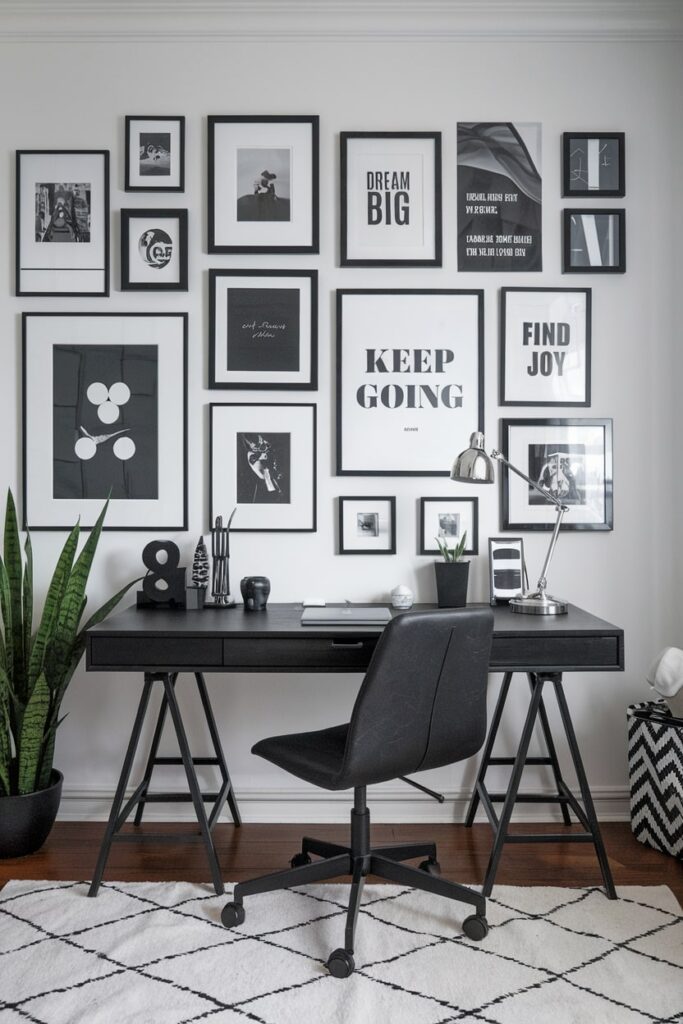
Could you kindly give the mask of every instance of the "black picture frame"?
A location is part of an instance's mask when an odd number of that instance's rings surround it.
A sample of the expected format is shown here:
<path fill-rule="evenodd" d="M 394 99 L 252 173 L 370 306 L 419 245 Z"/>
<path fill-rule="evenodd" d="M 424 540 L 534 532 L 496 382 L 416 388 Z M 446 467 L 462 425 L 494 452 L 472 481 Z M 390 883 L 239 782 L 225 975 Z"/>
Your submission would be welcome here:
<path fill-rule="evenodd" d="M 209 277 L 209 388 L 237 390 L 286 390 L 299 391 L 318 390 L 318 270 L 249 269 L 228 270 L 210 269 Z M 242 368 L 231 376 L 228 365 L 219 378 L 217 350 L 219 342 L 224 340 L 228 360 L 230 351 L 230 314 L 229 281 L 241 282 L 244 297 L 248 290 L 266 291 L 269 278 L 275 286 L 273 292 L 284 290 L 280 287 L 289 279 L 292 286 L 284 292 L 299 291 L 299 307 L 293 308 L 291 294 L 287 300 L 292 309 L 292 319 L 298 322 L 298 364 L 308 366 L 308 371 L 298 372 L 299 379 L 294 379 L 294 372 L 283 375 L 283 371 L 270 369 L 270 380 L 265 371 Z M 286 318 L 288 312 L 282 305 L 277 315 L 278 322 L 275 326 L 282 332 L 279 339 L 288 338 L 293 351 L 296 329 L 288 332 Z M 227 297 L 227 310 L 218 308 L 221 282 L 225 282 Z M 250 306 L 248 314 L 238 326 L 242 329 L 256 321 L 254 306 Z M 262 282 L 262 288 L 249 288 L 252 282 Z M 308 334 L 308 344 L 304 343 Z"/>
<path fill-rule="evenodd" d="M 369 496 L 361 495 L 359 496 L 338 496 L 338 555 L 396 555 L 396 496 Z M 346 544 L 345 515 L 345 506 L 353 502 L 361 503 L 365 506 L 370 506 L 374 503 L 385 503 L 388 508 L 388 522 L 389 542 L 386 548 L 376 548 L 372 546 L 372 539 L 367 546 L 352 547 Z M 364 521 L 374 517 L 368 524 L 368 529 L 377 531 L 373 536 L 380 537 L 380 513 L 369 508 L 364 513 L 356 511 L 356 518 L 363 515 Z"/>
<path fill-rule="evenodd" d="M 508 604 L 512 597 L 524 592 L 526 588 L 525 580 L 526 572 L 524 553 L 524 542 L 522 537 L 505 536 L 507 537 L 488 537 L 490 606 L 501 604 Z M 515 556 L 505 560 L 508 564 L 496 570 L 494 566 L 496 556 L 516 552 Z M 506 585 L 516 580 L 515 573 L 519 573 L 519 587 Z"/>
<path fill-rule="evenodd" d="M 626 247 L 625 210 L 621 208 L 564 208 L 563 213 L 563 273 L 590 274 L 623 274 L 626 270 Z M 616 261 L 605 263 L 601 263 L 606 245 L 609 254 L 610 241 L 609 233 L 605 236 L 605 217 L 617 224 Z M 586 228 L 590 230 L 590 235 L 595 236 L 591 244 Z M 575 245 L 575 241 L 581 241 L 580 247 Z M 577 218 L 581 218 L 581 223 L 577 223 Z"/>
<path fill-rule="evenodd" d="M 442 267 L 442 201 L 441 132 L 389 132 L 345 131 L 340 133 L 340 266 L 348 267 Z M 397 216 L 405 216 L 405 206 L 398 203 L 408 204 L 409 218 L 404 226 L 419 229 L 421 224 L 430 237 L 422 244 L 425 251 L 433 251 L 433 255 L 409 256 L 390 255 L 400 247 L 385 242 L 387 255 L 355 256 L 350 254 L 353 217 L 350 207 L 351 191 L 349 181 L 350 152 L 356 143 L 385 143 L 386 157 L 391 159 L 391 142 L 398 142 L 404 150 L 409 141 L 422 141 L 426 144 L 422 154 L 423 159 L 416 165 L 420 171 L 429 158 L 429 148 L 433 149 L 433 179 L 429 182 L 418 180 L 415 189 L 415 202 L 422 201 L 421 217 L 418 223 L 414 210 L 410 213 L 411 193 L 410 170 L 380 171 L 359 167 L 358 173 L 367 191 L 367 202 L 364 206 L 370 216 L 370 196 L 377 196 L 380 209 L 373 205 L 373 214 L 379 216 L 384 226 L 389 228 L 397 224 Z M 377 184 L 373 178 L 371 190 L 366 178 L 369 174 L 391 175 Z M 430 183 L 434 202 L 431 210 L 426 185 Z M 373 154 L 372 161 L 375 167 L 382 162 L 377 155 Z M 426 231 L 430 216 L 433 220 L 433 232 Z M 403 161 L 408 157 L 403 151 L 400 156 Z"/>
<path fill-rule="evenodd" d="M 568 198 L 620 198 L 625 196 L 625 132 L 590 132 L 563 132 L 562 139 L 562 196 Z M 605 183 L 606 174 L 612 182 L 616 164 L 616 182 L 609 185 Z M 595 184 L 590 187 L 591 178 Z M 606 159 L 610 161 L 610 167 L 606 163 Z"/>
<path fill-rule="evenodd" d="M 121 210 L 121 291 L 188 291 L 188 209 L 142 209 L 129 208 Z M 172 257 L 166 258 L 166 251 L 158 255 L 159 248 L 166 250 L 166 242 L 158 237 L 151 239 L 143 246 L 142 239 L 138 247 L 140 257 L 148 266 L 147 274 L 149 279 L 131 280 L 130 244 L 131 236 L 131 224 L 137 220 L 151 222 L 144 232 L 151 231 L 156 222 L 177 221 L 177 245 L 178 251 L 176 279 L 167 279 L 165 272 L 173 266 Z M 154 275 L 163 274 L 165 278 L 156 280 Z"/>
<path fill-rule="evenodd" d="M 418 554 L 423 556 L 430 555 L 440 555 L 440 551 L 437 545 L 430 546 L 426 541 L 427 515 L 428 506 L 432 504 L 439 506 L 458 506 L 467 505 L 471 506 L 471 527 L 466 527 L 469 542 L 462 554 L 475 556 L 479 554 L 479 527 L 478 523 L 479 515 L 479 500 L 477 496 L 467 497 L 452 496 L 424 496 L 419 499 L 418 542 Z M 459 532 L 456 536 L 460 536 Z"/>
<path fill-rule="evenodd" d="M 129 192 L 147 193 L 152 192 L 176 193 L 185 191 L 185 117 L 181 115 L 176 116 L 160 115 L 125 115 L 125 172 L 124 191 Z M 146 126 L 146 133 L 153 138 L 160 134 L 169 136 L 169 153 L 168 184 L 165 180 L 166 173 L 155 173 L 147 174 L 135 169 L 133 162 L 135 153 L 140 161 L 139 139 L 134 145 L 132 135 L 139 131 L 141 136 L 145 132 L 145 128 L 137 128 L 137 124 Z M 177 160 L 173 156 L 173 151 L 176 147 L 178 152 Z M 143 178 L 149 177 L 149 183 L 143 183 Z M 163 142 L 156 147 L 163 150 Z M 169 128 L 168 134 L 161 129 Z"/>

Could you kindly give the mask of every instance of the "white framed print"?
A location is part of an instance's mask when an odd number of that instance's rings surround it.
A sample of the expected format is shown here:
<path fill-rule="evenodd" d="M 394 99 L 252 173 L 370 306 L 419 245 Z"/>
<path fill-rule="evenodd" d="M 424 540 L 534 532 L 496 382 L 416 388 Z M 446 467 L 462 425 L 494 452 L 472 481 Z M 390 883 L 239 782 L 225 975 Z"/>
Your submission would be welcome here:
<path fill-rule="evenodd" d="M 453 497 L 429 497 L 420 498 L 419 531 L 419 555 L 440 555 L 437 537 L 450 549 L 457 546 L 462 537 L 466 534 L 466 546 L 462 554 L 471 555 L 479 555 L 478 528 L 478 497 L 465 498 Z"/>
<path fill-rule="evenodd" d="M 396 496 L 339 496 L 338 502 L 339 555 L 360 554 L 396 554 Z"/>
<path fill-rule="evenodd" d="M 185 143 L 185 118 L 181 116 L 148 116 L 130 115 L 125 117 L 125 192 L 184 192 Z"/>
<path fill-rule="evenodd" d="M 172 291 L 188 291 L 188 210 L 173 209 L 121 209 L 121 290 Z"/>

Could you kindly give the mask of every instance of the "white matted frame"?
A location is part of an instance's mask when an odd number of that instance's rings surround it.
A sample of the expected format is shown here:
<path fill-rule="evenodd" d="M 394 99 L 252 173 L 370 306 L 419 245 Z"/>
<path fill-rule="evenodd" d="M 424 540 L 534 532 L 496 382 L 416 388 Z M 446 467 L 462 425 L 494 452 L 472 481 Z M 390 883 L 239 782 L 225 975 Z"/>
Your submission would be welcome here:
<path fill-rule="evenodd" d="M 339 555 L 360 554 L 396 554 L 396 496 L 339 496 L 338 502 Z"/>
<path fill-rule="evenodd" d="M 183 192 L 185 172 L 185 118 L 181 116 L 154 116 L 130 115 L 125 117 L 125 192 Z"/>
<path fill-rule="evenodd" d="M 121 209 L 121 290 L 170 291 L 188 291 L 188 211 L 184 209 Z"/>
<path fill-rule="evenodd" d="M 466 546 L 462 554 L 471 555 L 479 555 L 478 528 L 478 497 L 435 497 L 429 496 L 420 498 L 419 531 L 419 555 L 439 555 L 440 551 L 435 538 L 440 538 L 448 548 L 456 547 L 463 535 L 467 533 Z"/>

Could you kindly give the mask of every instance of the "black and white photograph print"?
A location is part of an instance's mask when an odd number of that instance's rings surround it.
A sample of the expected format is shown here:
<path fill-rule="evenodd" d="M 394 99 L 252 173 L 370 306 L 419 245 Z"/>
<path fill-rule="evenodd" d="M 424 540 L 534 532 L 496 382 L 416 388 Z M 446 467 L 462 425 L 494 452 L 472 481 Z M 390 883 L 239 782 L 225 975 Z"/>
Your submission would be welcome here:
<path fill-rule="evenodd" d="M 568 208 L 563 211 L 563 273 L 624 273 L 626 269 L 625 228 L 625 209 L 584 209 Z"/>
<path fill-rule="evenodd" d="M 141 131 L 139 137 L 139 173 L 141 177 L 153 176 L 170 177 L 171 173 L 171 132 L 151 132 Z"/>
<path fill-rule="evenodd" d="M 90 182 L 72 183 L 50 183 L 40 182 L 35 185 L 36 242 L 49 243 L 85 243 L 90 241 L 91 187 Z"/>
<path fill-rule="evenodd" d="M 338 500 L 338 553 L 342 555 L 359 554 L 396 554 L 396 498 L 392 496 L 359 496 L 340 496 Z"/>
<path fill-rule="evenodd" d="M 236 436 L 236 449 L 235 453 L 237 484 L 237 504 L 289 504 L 291 499 L 291 434 L 282 432 L 246 433 L 238 432 Z"/>
<path fill-rule="evenodd" d="M 563 162 L 562 195 L 566 197 L 587 198 L 619 198 L 625 196 L 625 136 L 623 132 L 564 132 L 563 137 Z"/>
<path fill-rule="evenodd" d="M 185 136 L 185 118 L 181 116 L 136 116 L 130 115 L 125 117 L 125 190 L 129 192 L 184 192 Z"/>
<path fill-rule="evenodd" d="M 174 291 L 186 291 L 188 287 L 188 214 L 186 209 L 121 209 L 121 290 Z"/>
<path fill-rule="evenodd" d="M 585 505 L 586 456 L 584 444 L 529 444 L 527 475 L 546 493 L 566 505 Z M 545 498 L 534 488 L 529 486 L 529 505 L 545 504 Z"/>
<path fill-rule="evenodd" d="M 419 508 L 418 541 L 418 553 L 422 555 L 439 555 L 440 551 L 438 541 L 442 542 L 449 548 L 455 548 L 466 533 L 466 546 L 463 554 L 474 555 L 479 554 L 478 529 L 478 497 L 430 497 L 421 497 Z"/>
<path fill-rule="evenodd" d="M 239 148 L 237 152 L 237 221 L 289 221 L 291 217 L 291 149 Z"/>

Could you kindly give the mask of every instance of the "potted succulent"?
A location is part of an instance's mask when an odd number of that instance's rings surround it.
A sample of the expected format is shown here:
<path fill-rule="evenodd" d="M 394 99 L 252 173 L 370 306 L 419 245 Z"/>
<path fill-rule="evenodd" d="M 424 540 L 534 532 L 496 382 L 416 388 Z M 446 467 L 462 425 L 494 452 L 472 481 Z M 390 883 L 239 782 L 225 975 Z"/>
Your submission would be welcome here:
<path fill-rule="evenodd" d="M 465 531 L 454 548 L 449 548 L 444 538 L 440 537 L 435 538 L 443 559 L 443 562 L 435 562 L 435 567 L 437 591 L 437 602 L 439 607 L 461 607 L 466 605 L 469 567 L 469 561 L 462 560 L 466 545 L 467 531 Z"/>
<path fill-rule="evenodd" d="M 53 767 L 54 744 L 63 696 L 85 649 L 85 629 L 103 620 L 117 605 L 133 583 L 126 585 L 81 625 L 86 602 L 85 590 L 107 510 L 107 501 L 80 554 L 76 556 L 80 531 L 78 522 L 71 531 L 56 564 L 37 629 L 33 632 L 33 563 L 30 537 L 27 533 L 22 557 L 15 505 L 11 491 L 7 495 L 3 555 L 0 559 L 0 798 L 0 857 L 17 857 L 37 850 L 47 837 L 55 819 L 61 798 L 62 774 Z"/>

